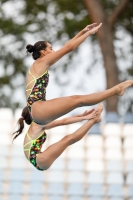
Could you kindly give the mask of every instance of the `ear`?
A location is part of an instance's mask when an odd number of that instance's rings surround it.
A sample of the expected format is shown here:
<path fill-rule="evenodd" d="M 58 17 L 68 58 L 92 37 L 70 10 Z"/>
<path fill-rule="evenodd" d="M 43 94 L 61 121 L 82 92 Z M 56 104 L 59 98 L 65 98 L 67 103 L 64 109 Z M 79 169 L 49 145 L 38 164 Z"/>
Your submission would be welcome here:
<path fill-rule="evenodd" d="M 46 51 L 45 50 L 41 50 L 41 55 L 44 56 L 46 55 Z"/>

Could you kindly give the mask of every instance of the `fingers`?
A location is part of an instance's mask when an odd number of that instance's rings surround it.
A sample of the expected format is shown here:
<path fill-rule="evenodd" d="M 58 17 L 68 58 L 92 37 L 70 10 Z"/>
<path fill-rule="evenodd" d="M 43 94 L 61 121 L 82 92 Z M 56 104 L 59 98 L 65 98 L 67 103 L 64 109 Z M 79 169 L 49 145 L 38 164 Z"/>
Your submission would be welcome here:
<path fill-rule="evenodd" d="M 87 27 L 92 26 L 96 26 L 98 24 L 96 23 L 92 23 L 94 24 L 87 25 Z"/>
<path fill-rule="evenodd" d="M 95 110 L 90 114 L 86 115 L 84 119 L 87 119 L 85 120 L 96 118 L 98 114 L 98 110 L 97 109 L 93 109 Z"/>
<path fill-rule="evenodd" d="M 88 25 L 86 26 L 84 30 L 84 34 L 85 33 L 88 31 L 92 32 L 91 33 L 91 34 L 95 34 L 102 25 L 102 24 L 101 22 L 98 26 L 97 23 L 92 23 L 94 24 Z"/>
<path fill-rule="evenodd" d="M 88 113 L 92 110 L 87 110 L 83 113 Z"/>
<path fill-rule="evenodd" d="M 87 110 L 82 114 L 87 117 L 87 116 L 90 117 L 91 116 L 92 118 L 92 116 L 95 117 L 96 117 L 97 113 L 98 115 L 98 110 L 93 108 L 91 110 Z"/>
<path fill-rule="evenodd" d="M 101 23 L 97 26 L 98 30 L 102 25 L 102 23 Z"/>
<path fill-rule="evenodd" d="M 96 116 L 98 114 L 98 110 L 94 110 L 90 115 L 91 116 Z"/>
<path fill-rule="evenodd" d="M 93 115 L 89 117 L 89 119 L 93 119 L 97 117 L 97 115 Z"/>
<path fill-rule="evenodd" d="M 98 112 L 97 109 L 93 109 L 88 113 L 94 114 Z"/>
<path fill-rule="evenodd" d="M 87 110 L 83 113 L 86 114 L 88 113 L 88 110 Z"/>
<path fill-rule="evenodd" d="M 92 24 L 92 25 L 87 26 L 87 29 L 88 31 L 92 29 L 96 26 L 96 24 Z"/>
<path fill-rule="evenodd" d="M 99 25 L 95 27 L 97 31 L 102 25 L 102 23 L 99 24 Z"/>
<path fill-rule="evenodd" d="M 90 110 L 86 112 L 91 113 L 95 110 L 95 109 L 94 108 Z"/>
<path fill-rule="evenodd" d="M 98 23 L 94 23 L 92 24 L 87 26 L 96 26 L 97 25 L 97 26 L 101 26 L 103 24 L 101 23 L 98 25 L 97 24 Z"/>
<path fill-rule="evenodd" d="M 98 111 L 96 111 L 96 112 L 90 115 L 89 119 L 93 119 L 93 118 L 97 117 L 98 113 Z"/>
<path fill-rule="evenodd" d="M 102 25 L 102 24 L 101 22 L 99 25 L 99 29 Z"/>
<path fill-rule="evenodd" d="M 99 113 L 97 111 L 93 113 L 93 115 L 97 115 Z"/>
<path fill-rule="evenodd" d="M 90 25 L 87 25 L 88 28 L 91 29 L 89 28 L 99 27 L 99 29 L 102 25 L 102 24 L 101 22 L 98 26 L 97 23 L 94 23 Z"/>
<path fill-rule="evenodd" d="M 91 34 L 95 34 L 99 29 L 102 25 L 102 23 L 101 23 L 92 30 L 95 31 Z"/>

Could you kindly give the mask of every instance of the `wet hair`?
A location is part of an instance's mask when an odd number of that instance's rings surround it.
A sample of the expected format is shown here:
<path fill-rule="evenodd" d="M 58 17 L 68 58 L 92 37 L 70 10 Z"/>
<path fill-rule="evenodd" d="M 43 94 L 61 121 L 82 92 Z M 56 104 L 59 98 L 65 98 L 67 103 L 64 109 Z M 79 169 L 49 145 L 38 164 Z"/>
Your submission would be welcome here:
<path fill-rule="evenodd" d="M 23 110 L 21 116 L 18 121 L 18 123 L 19 127 L 17 131 L 12 134 L 15 135 L 13 139 L 13 140 L 19 136 L 22 132 L 24 128 L 24 120 L 29 126 L 32 122 L 32 120 L 30 114 L 28 110 L 28 109 L 27 105 Z"/>
<path fill-rule="evenodd" d="M 45 50 L 47 46 L 47 42 L 45 41 L 39 41 L 37 42 L 33 45 L 29 44 L 26 46 L 27 52 L 32 53 L 32 56 L 35 61 L 37 59 L 40 58 L 41 54 L 41 50 Z"/>

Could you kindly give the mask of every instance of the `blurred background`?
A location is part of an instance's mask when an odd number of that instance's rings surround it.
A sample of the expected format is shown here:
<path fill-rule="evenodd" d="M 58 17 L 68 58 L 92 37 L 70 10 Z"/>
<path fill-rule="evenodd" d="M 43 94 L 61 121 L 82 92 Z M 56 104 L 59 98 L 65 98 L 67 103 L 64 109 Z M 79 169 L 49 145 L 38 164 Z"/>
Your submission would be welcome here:
<path fill-rule="evenodd" d="M 26 105 L 25 88 L 25 78 L 29 68 L 33 62 L 32 56 L 26 53 L 26 45 L 35 43 L 40 40 L 45 40 L 52 44 L 54 50 L 58 50 L 70 39 L 74 36 L 87 25 L 95 22 L 99 23 L 103 23 L 102 27 L 96 34 L 89 37 L 83 42 L 78 49 L 63 58 L 50 68 L 50 81 L 47 90 L 47 99 L 77 94 L 84 94 L 98 92 L 112 87 L 120 82 L 130 79 L 133 81 L 133 1 L 129 0 L 78 0 L 74 1 L 68 0 L 38 0 L 34 1 L 22 0 L 1 0 L 0 5 L 0 161 L 0 199 L 4 200 L 11 199 L 15 200 L 22 199 L 26 200 L 35 199 L 58 200 L 62 199 L 71 200 L 107 200 L 129 200 L 133 199 L 133 87 L 129 88 L 123 97 L 118 98 L 117 96 L 112 97 L 103 102 L 105 108 L 102 121 L 99 125 L 94 126 L 82 141 L 68 148 L 49 170 L 40 174 L 40 173 L 32 168 L 24 156 L 22 147 L 24 135 L 20 136 L 12 145 L 12 133 L 15 129 L 17 120 L 21 115 L 22 108 Z M 48 131 L 48 138 L 44 148 L 57 141 L 67 134 L 71 133 L 77 129 L 81 124 L 74 125 L 58 128 Z M 67 115 L 83 112 L 86 108 L 78 108 Z M 25 131 L 29 128 L 26 126 Z"/>

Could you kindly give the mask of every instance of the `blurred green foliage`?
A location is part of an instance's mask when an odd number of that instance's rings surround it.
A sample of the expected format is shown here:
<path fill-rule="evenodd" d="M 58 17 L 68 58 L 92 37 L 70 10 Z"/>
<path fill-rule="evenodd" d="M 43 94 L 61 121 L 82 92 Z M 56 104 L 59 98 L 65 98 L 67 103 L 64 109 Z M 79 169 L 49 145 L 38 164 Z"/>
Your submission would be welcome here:
<path fill-rule="evenodd" d="M 25 61 L 26 57 L 26 53 L 25 46 L 27 45 L 26 34 L 30 35 L 34 35 L 35 40 L 38 40 L 39 36 L 42 39 L 46 39 L 47 41 L 54 42 L 58 40 L 62 40 L 65 35 L 68 39 L 73 37 L 79 31 L 83 28 L 88 24 L 92 23 L 90 17 L 90 13 L 88 13 L 83 3 L 83 1 L 79 0 L 74 1 L 68 0 L 36 0 L 32 1 L 26 0 L 14 0 L 10 1 L 6 0 L 2 0 L 0 16 L 0 65 L 4 72 L 0 76 L 0 107 L 8 107 L 15 108 L 21 105 L 16 101 L 15 103 L 12 99 L 12 96 L 17 87 L 23 86 L 24 88 L 24 83 L 14 82 L 14 80 L 17 76 L 21 75 L 25 78 L 27 70 L 27 65 Z M 133 38 L 133 1 L 129 1 L 129 2 L 125 9 L 115 23 L 114 34 L 118 27 L 123 27 Z M 104 7 L 105 12 L 107 16 L 111 15 L 114 9 L 119 3 L 122 0 L 101 0 L 101 3 Z M 11 7 L 15 7 L 18 3 L 18 2 L 23 5 L 16 9 L 13 13 L 9 12 Z M 133 65 L 128 70 L 128 75 L 133 76 Z M 10 88 L 9 92 L 5 94 L 6 86 Z M 96 36 L 92 36 L 92 41 L 96 40 Z M 67 67 L 66 62 L 64 66 L 65 70 Z M 16 17 L 14 12 L 18 13 Z M 9 72 L 10 71 L 11 66 L 13 71 Z M 9 8 L 6 11 L 6 6 Z M 72 54 L 70 58 L 74 55 Z M 77 51 L 74 52 L 77 53 Z"/>

